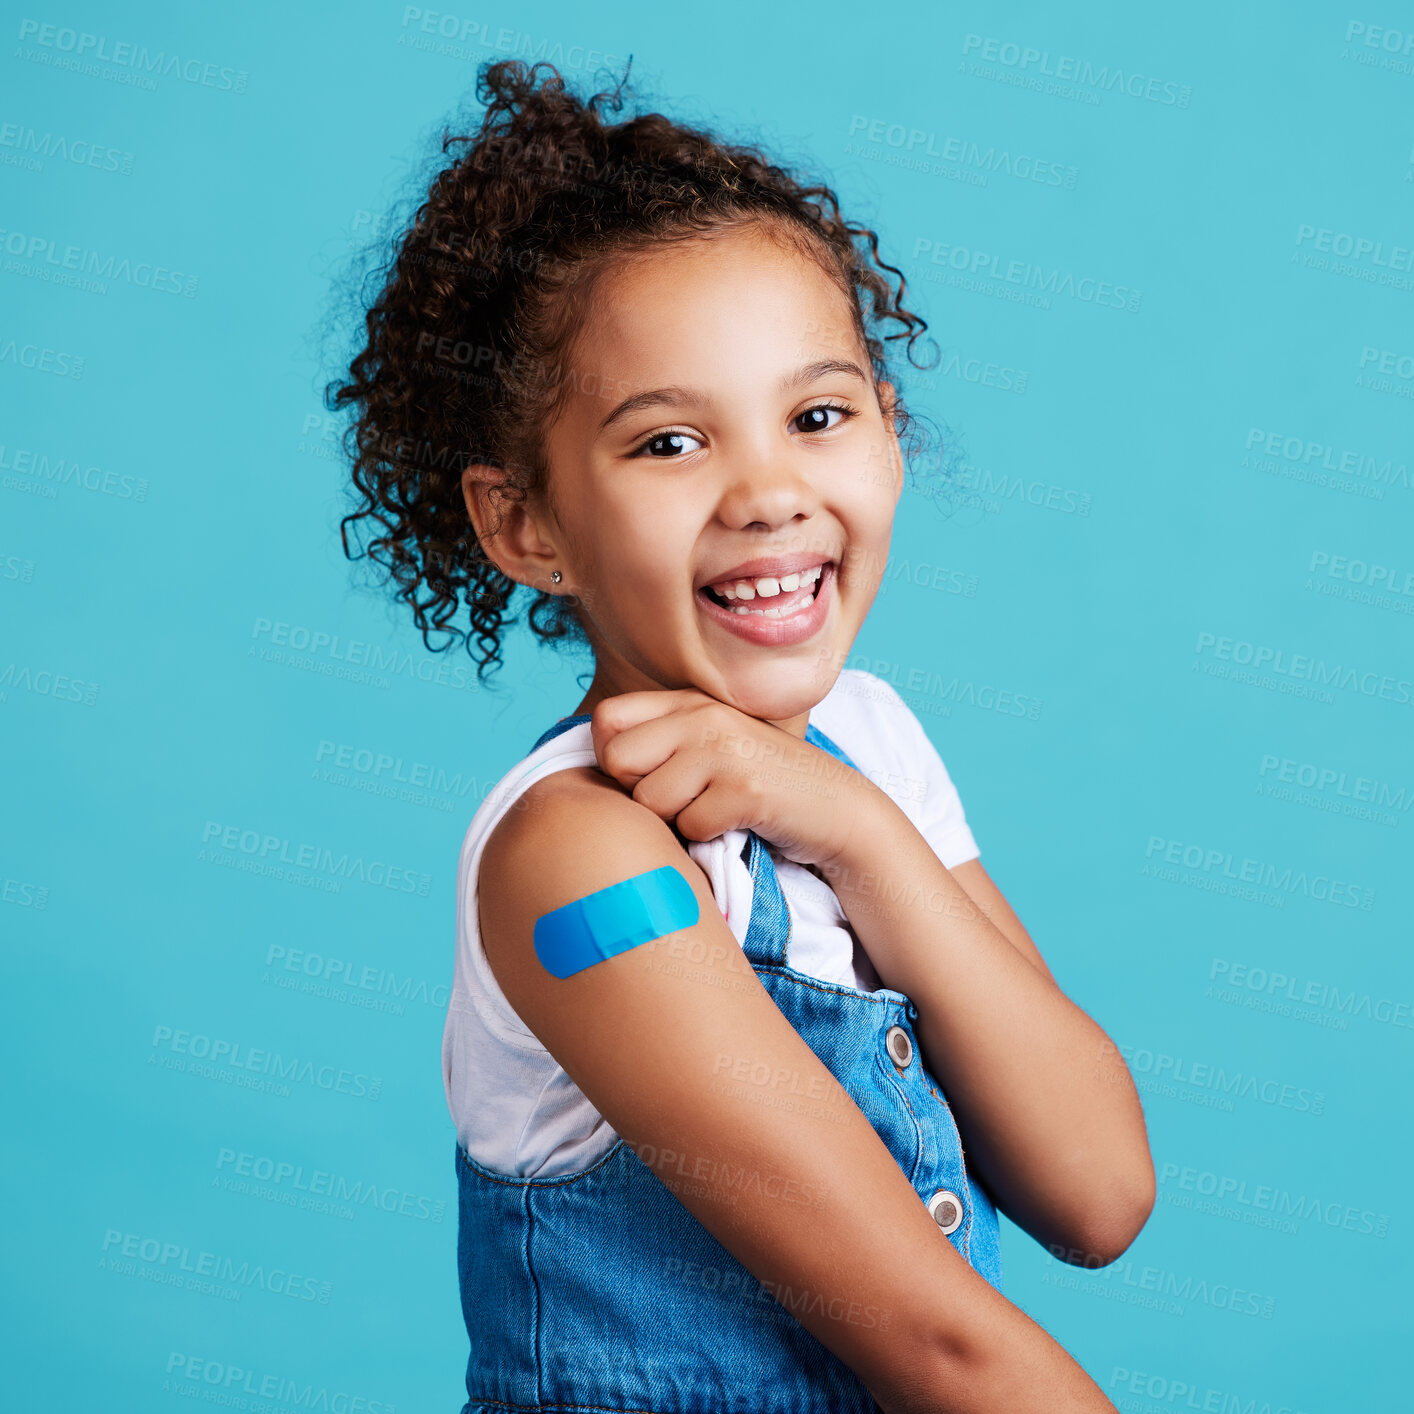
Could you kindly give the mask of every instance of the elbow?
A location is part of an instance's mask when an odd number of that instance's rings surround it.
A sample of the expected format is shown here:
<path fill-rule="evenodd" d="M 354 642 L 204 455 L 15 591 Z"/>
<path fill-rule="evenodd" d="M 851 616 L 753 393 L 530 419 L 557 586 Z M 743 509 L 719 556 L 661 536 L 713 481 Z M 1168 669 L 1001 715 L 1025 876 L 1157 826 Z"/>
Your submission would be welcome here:
<path fill-rule="evenodd" d="M 1051 1255 L 1074 1265 L 1093 1269 L 1111 1265 L 1132 1245 L 1151 1216 L 1156 1199 L 1156 1184 L 1152 1164 L 1146 1163 L 1140 1173 L 1132 1177 L 1122 1186 L 1117 1184 L 1103 1202 L 1092 1202 L 1084 1219 L 1073 1227 L 1069 1244 L 1050 1244 Z"/>
<path fill-rule="evenodd" d="M 1152 1200 L 1128 1210 L 1124 1218 L 1115 1220 L 1090 1236 L 1089 1243 L 1092 1255 L 1088 1265 L 1095 1267 L 1107 1266 L 1118 1260 L 1131 1246 L 1145 1225 L 1152 1211 Z"/>

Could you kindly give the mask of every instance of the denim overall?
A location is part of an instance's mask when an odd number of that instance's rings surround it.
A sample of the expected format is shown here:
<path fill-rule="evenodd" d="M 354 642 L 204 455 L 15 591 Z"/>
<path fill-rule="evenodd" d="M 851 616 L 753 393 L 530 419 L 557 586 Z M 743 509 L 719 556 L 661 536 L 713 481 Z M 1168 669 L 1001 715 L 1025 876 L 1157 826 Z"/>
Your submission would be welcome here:
<path fill-rule="evenodd" d="M 462 1308 L 470 1340 L 465 1414 L 503 1414 L 507 1411 L 628 1411 L 643 1414 L 874 1414 L 880 1409 L 859 1377 L 790 1314 L 790 1302 L 811 1300 L 812 1293 L 766 1288 L 721 1245 L 621 1138 L 589 1168 L 545 1178 L 510 1177 L 482 1166 L 456 1144 L 459 1203 L 458 1263 Z M 758 836 L 749 832 L 743 854 L 755 887 L 744 952 L 773 1001 L 867 1117 L 934 1218 L 940 1233 L 993 1286 L 1001 1290 L 999 1228 L 994 1203 L 965 1167 L 960 1137 L 940 1084 L 924 1066 L 911 1028 L 918 1010 L 903 993 L 885 988 L 867 992 L 817 979 L 790 967 L 791 918 L 770 855 Z M 869 1306 L 849 1310 L 850 1292 L 822 1293 L 822 1305 L 844 1318 L 881 1326 L 888 1319 Z M 854 767 L 843 750 L 809 724 L 804 739 Z M 541 736 L 535 747 L 591 717 L 585 714 L 563 718 Z M 910 1274 L 898 1272 L 898 1305 L 912 1300 Z"/>

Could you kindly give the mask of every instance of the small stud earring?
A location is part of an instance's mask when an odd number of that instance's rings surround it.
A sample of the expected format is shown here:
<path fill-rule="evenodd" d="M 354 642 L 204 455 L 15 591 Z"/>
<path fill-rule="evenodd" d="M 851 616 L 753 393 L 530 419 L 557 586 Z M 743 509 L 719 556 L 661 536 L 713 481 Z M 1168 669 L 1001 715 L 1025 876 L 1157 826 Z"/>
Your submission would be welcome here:
<path fill-rule="evenodd" d="M 557 583 L 561 582 L 562 576 L 561 572 L 558 570 L 553 570 L 551 574 L 552 582 Z"/>

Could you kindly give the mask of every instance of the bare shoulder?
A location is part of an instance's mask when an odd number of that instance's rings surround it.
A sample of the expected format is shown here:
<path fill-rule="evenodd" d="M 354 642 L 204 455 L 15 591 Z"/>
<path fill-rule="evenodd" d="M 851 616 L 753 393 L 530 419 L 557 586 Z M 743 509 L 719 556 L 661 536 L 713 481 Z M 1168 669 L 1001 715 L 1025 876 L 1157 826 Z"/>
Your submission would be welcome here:
<path fill-rule="evenodd" d="M 480 888 L 495 893 L 521 893 L 527 888 L 536 889 L 559 877 L 570 887 L 569 899 L 582 896 L 572 891 L 581 869 L 594 873 L 604 862 L 617 862 L 644 850 L 657 855 L 665 851 L 689 874 L 704 878 L 667 823 L 637 802 L 622 786 L 599 770 L 588 766 L 562 769 L 540 779 L 519 797 L 494 828 L 482 854 Z"/>

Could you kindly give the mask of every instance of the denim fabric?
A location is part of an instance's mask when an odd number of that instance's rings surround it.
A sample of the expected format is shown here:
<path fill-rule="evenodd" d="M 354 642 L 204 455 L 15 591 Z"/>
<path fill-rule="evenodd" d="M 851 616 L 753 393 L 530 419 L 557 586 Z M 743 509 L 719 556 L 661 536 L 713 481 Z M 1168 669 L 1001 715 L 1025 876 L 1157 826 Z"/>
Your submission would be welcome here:
<path fill-rule="evenodd" d="M 810 1300 L 812 1293 L 770 1292 L 711 1235 L 621 1137 L 599 1161 L 579 1172 L 529 1180 L 492 1172 L 456 1145 L 459 1202 L 458 1263 L 462 1306 L 471 1345 L 464 1414 L 504 1414 L 508 1411 L 634 1411 L 649 1414 L 874 1414 L 879 1408 L 857 1376 L 790 1314 L 791 1300 Z M 925 1204 L 941 1188 L 961 1199 L 963 1220 L 945 1239 L 998 1290 L 1002 1289 L 997 1211 L 987 1193 L 966 1169 L 959 1134 L 941 1085 L 925 1067 L 913 1028 L 918 1009 L 903 993 L 885 988 L 867 992 L 815 979 L 790 967 L 791 918 L 770 854 L 753 832 L 743 853 L 755 886 L 744 952 L 773 1001 L 866 1115 Z M 912 1042 L 909 1062 L 900 1070 L 885 1043 L 895 1026 Z M 849 1292 L 822 1294 L 841 1306 L 841 1318 L 884 1323 L 871 1307 L 848 1312 Z M 847 754 L 811 725 L 805 739 L 853 766 Z M 590 718 L 584 714 L 560 719 L 535 744 Z M 899 1272 L 898 1302 L 910 1301 L 909 1272 Z M 672 1185 L 691 1183 L 691 1174 L 668 1174 Z"/>

